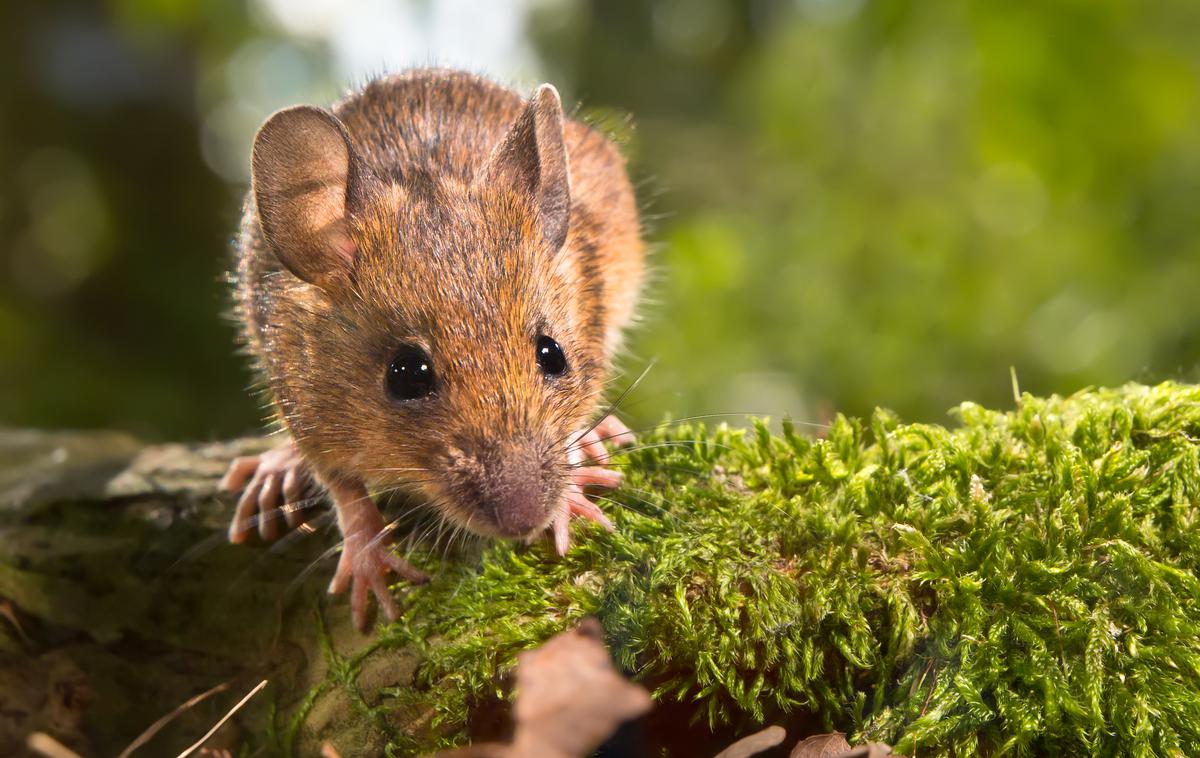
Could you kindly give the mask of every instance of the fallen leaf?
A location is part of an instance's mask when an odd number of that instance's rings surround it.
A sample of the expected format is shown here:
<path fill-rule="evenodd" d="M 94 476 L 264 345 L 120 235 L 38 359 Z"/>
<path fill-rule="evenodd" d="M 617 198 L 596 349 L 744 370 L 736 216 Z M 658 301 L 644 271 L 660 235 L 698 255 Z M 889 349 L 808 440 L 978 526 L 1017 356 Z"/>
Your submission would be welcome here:
<path fill-rule="evenodd" d="M 653 704 L 646 690 L 625 680 L 613 667 L 609 654 L 602 642 L 602 631 L 598 621 L 588 618 L 578 628 L 557 635 L 538 648 L 519 654 L 517 658 L 514 715 L 514 735 L 511 744 L 487 743 L 438 754 L 444 758 L 468 758 L 474 756 L 505 758 L 582 758 L 588 755 L 625 721 L 647 712 Z"/>
<path fill-rule="evenodd" d="M 846 741 L 844 733 L 838 732 L 810 736 L 797 744 L 789 754 L 789 758 L 838 758 L 852 749 L 850 744 Z"/>
<path fill-rule="evenodd" d="M 786 738 L 786 730 L 779 726 L 771 726 L 754 734 L 739 740 L 726 748 L 713 758 L 749 758 L 778 745 Z"/>
<path fill-rule="evenodd" d="M 789 758 L 904 758 L 892 753 L 890 746 L 882 743 L 870 743 L 856 747 L 850 746 L 842 732 L 810 736 L 797 744 L 789 754 Z"/>
<path fill-rule="evenodd" d="M 649 694 L 642 688 L 627 681 L 614 669 L 608 652 L 602 642 L 602 631 L 598 620 L 588 619 L 575 630 L 557 635 L 540 648 L 518 655 L 514 715 L 516 726 L 513 743 L 514 754 L 522 756 L 585 756 L 602 743 L 622 722 L 647 712 L 653 706 Z"/>

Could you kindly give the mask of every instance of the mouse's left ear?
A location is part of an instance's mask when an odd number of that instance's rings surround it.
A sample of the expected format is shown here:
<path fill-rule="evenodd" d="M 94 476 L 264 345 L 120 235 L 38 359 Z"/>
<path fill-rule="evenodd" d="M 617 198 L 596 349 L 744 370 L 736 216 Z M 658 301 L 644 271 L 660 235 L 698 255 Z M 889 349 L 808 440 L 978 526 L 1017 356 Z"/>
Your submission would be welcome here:
<path fill-rule="evenodd" d="M 475 181 L 476 185 L 501 181 L 508 182 L 521 194 L 531 196 L 537 209 L 544 239 L 555 252 L 563 246 L 568 232 L 570 209 L 570 184 L 567 153 L 564 138 L 564 115 L 558 91 L 551 84 L 543 84 L 534 93 L 500 145 L 495 149 L 488 162 Z"/>
<path fill-rule="evenodd" d="M 263 235 L 282 264 L 300 279 L 327 289 L 336 287 L 348 276 L 357 252 L 349 233 L 348 218 L 357 205 L 361 204 L 367 172 L 342 123 L 329 111 L 309 106 L 297 106 L 277 112 L 266 121 L 255 138 L 252 161 L 252 190 Z"/>

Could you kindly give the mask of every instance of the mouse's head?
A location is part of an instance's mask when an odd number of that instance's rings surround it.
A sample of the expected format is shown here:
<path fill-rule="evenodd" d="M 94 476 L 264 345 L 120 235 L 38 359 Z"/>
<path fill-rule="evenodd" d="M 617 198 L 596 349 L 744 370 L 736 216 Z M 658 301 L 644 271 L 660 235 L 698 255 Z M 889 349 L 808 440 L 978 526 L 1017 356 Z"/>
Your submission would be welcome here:
<path fill-rule="evenodd" d="M 299 443 L 330 476 L 354 476 L 378 487 L 416 487 L 448 517 L 480 534 L 509 537 L 528 536 L 544 528 L 560 507 L 572 459 L 571 442 L 596 409 L 604 370 L 602 324 L 580 315 L 576 302 L 598 296 L 566 244 L 571 203 L 562 109 L 557 93 L 549 85 L 541 87 L 520 111 L 505 138 L 478 157 L 447 155 L 436 160 L 471 167 L 469 173 L 407 162 L 384 177 L 373 166 L 387 165 L 377 154 L 367 161 L 342 121 L 320 108 L 298 107 L 277 113 L 260 130 L 254 149 L 254 195 L 262 234 L 285 267 L 299 279 L 292 284 L 297 323 L 279 325 L 293 345 L 281 404 Z"/>

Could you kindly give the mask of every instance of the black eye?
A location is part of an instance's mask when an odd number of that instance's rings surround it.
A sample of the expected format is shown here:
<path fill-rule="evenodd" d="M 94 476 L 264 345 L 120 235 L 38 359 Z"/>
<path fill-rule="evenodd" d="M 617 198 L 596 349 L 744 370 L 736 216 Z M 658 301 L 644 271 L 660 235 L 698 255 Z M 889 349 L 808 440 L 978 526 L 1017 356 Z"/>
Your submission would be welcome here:
<path fill-rule="evenodd" d="M 434 375 L 431 360 L 424 350 L 416 346 L 406 345 L 399 349 L 387 369 L 386 382 L 388 392 L 395 399 L 404 401 L 418 399 L 431 395 L 434 390 Z"/>
<path fill-rule="evenodd" d="M 557 342 L 548 336 L 543 335 L 538 338 L 536 345 L 536 352 L 538 365 L 543 374 L 549 377 L 562 375 L 567 369 L 566 358 L 561 348 Z"/>

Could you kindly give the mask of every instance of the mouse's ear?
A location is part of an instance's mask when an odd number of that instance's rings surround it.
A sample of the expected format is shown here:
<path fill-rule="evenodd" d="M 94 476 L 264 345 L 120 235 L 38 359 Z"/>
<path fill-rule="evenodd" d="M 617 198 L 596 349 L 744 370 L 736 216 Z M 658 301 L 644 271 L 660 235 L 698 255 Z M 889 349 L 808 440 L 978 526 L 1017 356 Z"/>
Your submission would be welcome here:
<path fill-rule="evenodd" d="M 504 181 L 513 184 L 518 191 L 533 196 L 538 211 L 544 239 L 556 251 L 562 247 L 567 235 L 570 210 L 570 185 L 567 152 L 564 140 L 564 117 L 560 98 L 556 89 L 551 84 L 543 84 L 536 90 L 500 145 L 494 151 L 485 167 L 475 180 L 477 184 Z"/>
<path fill-rule="evenodd" d="M 276 112 L 261 127 L 255 138 L 252 157 L 252 190 L 262 231 L 268 243 L 286 268 L 305 281 L 328 288 L 349 273 L 357 251 L 348 230 L 347 217 L 362 191 L 365 171 L 344 127 L 334 115 L 325 110 L 310 106 L 296 106 Z"/>

